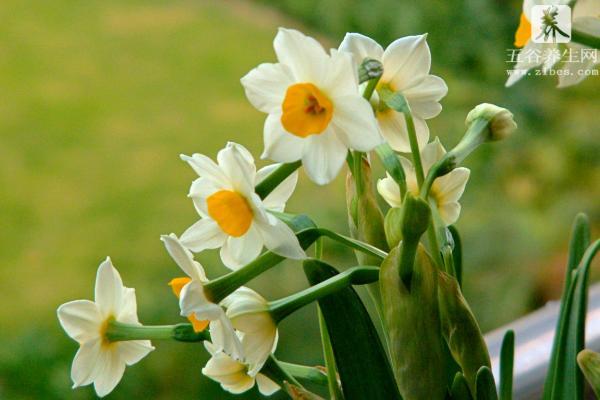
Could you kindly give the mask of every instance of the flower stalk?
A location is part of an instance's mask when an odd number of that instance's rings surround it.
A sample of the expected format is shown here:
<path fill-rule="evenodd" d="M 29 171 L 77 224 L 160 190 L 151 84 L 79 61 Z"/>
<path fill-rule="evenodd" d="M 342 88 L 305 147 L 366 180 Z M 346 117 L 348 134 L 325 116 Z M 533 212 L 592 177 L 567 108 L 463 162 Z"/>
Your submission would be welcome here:
<path fill-rule="evenodd" d="M 379 278 L 379 268 L 368 266 L 353 267 L 318 284 L 299 292 L 278 300 L 269 303 L 269 310 L 274 320 L 278 322 L 297 310 L 312 302 L 346 287 L 350 285 L 361 285 L 376 282 Z"/>
<path fill-rule="evenodd" d="M 104 337 L 111 342 L 139 340 L 173 340 L 187 342 L 194 342 L 208 340 L 210 339 L 209 331 L 195 332 L 192 325 L 188 323 L 184 323 L 172 325 L 144 326 L 129 324 L 120 322 L 113 319 L 108 322 Z"/>

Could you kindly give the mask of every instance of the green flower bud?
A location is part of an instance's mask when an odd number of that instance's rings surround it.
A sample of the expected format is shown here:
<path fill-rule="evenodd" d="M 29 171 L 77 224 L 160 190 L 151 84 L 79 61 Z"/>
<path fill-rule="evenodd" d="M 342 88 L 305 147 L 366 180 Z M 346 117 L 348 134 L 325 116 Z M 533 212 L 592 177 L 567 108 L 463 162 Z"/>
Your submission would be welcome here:
<path fill-rule="evenodd" d="M 505 139 L 509 136 L 516 130 L 517 126 L 512 113 L 507 109 L 488 103 L 482 103 L 469 112 L 466 119 L 466 124 L 469 128 L 473 122 L 478 119 L 483 119 L 488 121 L 489 126 L 487 131 L 488 133 L 487 140 L 492 141 L 497 141 Z"/>
<path fill-rule="evenodd" d="M 405 249 L 401 242 L 398 247 L 392 249 L 388 256 L 381 265 L 379 282 L 383 301 L 385 321 L 389 337 L 390 353 L 394 372 L 401 394 L 405 399 L 418 400 L 440 400 L 445 398 L 447 381 L 446 361 L 444 351 L 444 340 L 440 333 L 440 319 L 437 296 L 438 285 L 437 280 L 437 268 L 423 246 L 419 245 L 414 258 L 414 268 L 409 291 L 401 279 L 399 270 L 400 260 Z"/>

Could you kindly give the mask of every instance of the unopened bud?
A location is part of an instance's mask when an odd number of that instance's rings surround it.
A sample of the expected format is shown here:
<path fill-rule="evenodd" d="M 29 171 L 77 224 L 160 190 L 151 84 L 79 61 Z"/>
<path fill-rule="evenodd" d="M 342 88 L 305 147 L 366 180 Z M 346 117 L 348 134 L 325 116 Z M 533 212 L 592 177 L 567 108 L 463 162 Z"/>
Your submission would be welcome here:
<path fill-rule="evenodd" d="M 486 139 L 490 141 L 497 141 L 505 139 L 509 136 L 516 130 L 517 126 L 512 113 L 507 109 L 488 103 L 482 103 L 469 112 L 466 119 L 466 124 L 469 128 L 473 122 L 478 119 L 483 119 L 488 121 L 488 136 Z"/>

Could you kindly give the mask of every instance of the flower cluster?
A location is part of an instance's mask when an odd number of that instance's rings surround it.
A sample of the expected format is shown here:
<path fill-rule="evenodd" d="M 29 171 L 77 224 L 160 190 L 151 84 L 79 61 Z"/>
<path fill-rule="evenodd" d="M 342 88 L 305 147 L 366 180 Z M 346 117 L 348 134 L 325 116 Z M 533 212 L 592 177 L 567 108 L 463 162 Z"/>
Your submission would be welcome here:
<path fill-rule="evenodd" d="M 354 284 L 371 284 L 379 279 L 379 268 L 369 265 L 349 269 L 303 291 L 272 302 L 243 285 L 284 259 L 307 260 L 306 249 L 323 235 L 370 256 L 378 265 L 387 255 L 387 244 L 381 245 L 363 233 L 374 229 L 375 220 L 357 218 L 353 237 L 346 237 L 308 223 L 298 223 L 294 215 L 285 213 L 285 205 L 295 189 L 300 165 L 311 181 L 321 186 L 334 180 L 347 161 L 359 211 L 349 209 L 351 215 L 379 210 L 374 202 L 363 201 L 375 193 L 367 186 L 371 152 L 379 156 L 388 174 L 375 185 L 382 198 L 392 207 L 388 215 L 399 209 L 410 221 L 413 199 L 419 197 L 438 218 L 433 218 L 431 252 L 440 258 L 443 240 L 435 235 L 458 220 L 461 208 L 459 201 L 470 175 L 469 169 L 457 165 L 481 143 L 507 137 L 516 127 L 509 111 L 490 105 L 475 109 L 467 119 L 467 134 L 457 146 L 447 152 L 438 139 L 431 141 L 426 121 L 441 113 L 440 101 L 449 90 L 441 78 L 430 74 L 431 58 L 425 35 L 404 37 L 392 42 L 385 50 L 371 38 L 349 32 L 338 48 L 328 52 L 315 40 L 295 30 L 280 29 L 273 42 L 278 62 L 261 64 L 241 79 L 248 101 L 267 115 L 264 126 L 264 150 L 261 157 L 276 162 L 258 170 L 250 152 L 241 144 L 229 143 L 217 154 L 216 161 L 202 154 L 180 156 L 199 176 L 191 184 L 189 195 L 200 219 L 179 235 L 172 233 L 160 237 L 168 253 L 185 276 L 174 278 L 169 284 L 177 297 L 181 313 L 190 323 L 167 326 L 142 326 L 137 320 L 134 290 L 124 287 L 118 273 L 107 258 L 98 271 L 95 302 L 83 300 L 62 304 L 57 313 L 64 330 L 81 345 L 71 369 L 74 387 L 94 383 L 98 396 L 107 395 L 121 379 L 125 366 L 138 362 L 153 349 L 149 340 L 203 341 L 210 358 L 201 372 L 231 393 L 244 393 L 256 384 L 261 394 L 270 395 L 287 383 L 295 384 L 295 373 L 303 367 L 278 362 L 273 355 L 278 344 L 278 322 L 306 304 Z M 219 248 L 222 263 L 232 272 L 210 280 L 194 254 Z M 379 73 L 364 76 L 365 63 L 378 66 Z"/>

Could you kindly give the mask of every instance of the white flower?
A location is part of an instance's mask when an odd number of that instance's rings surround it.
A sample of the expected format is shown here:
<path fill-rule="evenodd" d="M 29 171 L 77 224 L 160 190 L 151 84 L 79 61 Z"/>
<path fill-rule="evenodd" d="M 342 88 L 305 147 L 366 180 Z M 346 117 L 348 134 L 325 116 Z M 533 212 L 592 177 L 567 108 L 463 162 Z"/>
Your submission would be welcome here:
<path fill-rule="evenodd" d="M 280 28 L 273 43 L 279 64 L 263 63 L 241 79 L 248 99 L 257 109 L 268 114 L 264 128 L 264 151 L 262 157 L 285 163 L 301 160 L 309 177 L 318 184 L 326 184 L 336 177 L 344 164 L 348 149 L 368 152 L 382 142 L 370 104 L 359 93 L 357 71 L 349 54 L 333 50 L 329 56 L 317 41 L 295 30 Z"/>
<path fill-rule="evenodd" d="M 113 320 L 124 323 L 141 326 L 138 320 L 135 290 L 124 286 L 117 270 L 113 266 L 109 257 L 98 267 L 95 289 L 95 301 L 83 300 L 78 300 L 66 303 L 60 306 L 57 311 L 59 322 L 68 335 L 79 343 L 80 347 L 73 361 L 71 372 L 71 377 L 74 383 L 73 388 L 93 383 L 97 396 L 104 397 L 112 391 L 122 378 L 126 365 L 134 365 L 154 349 L 149 340 L 122 341 L 110 342 L 105 336 L 109 321 Z"/>
<path fill-rule="evenodd" d="M 169 254 L 178 265 L 189 277 L 189 281 L 185 282 L 179 293 L 179 303 L 181 311 L 181 315 L 187 317 L 193 316 L 198 321 L 211 321 L 210 326 L 211 337 L 222 345 L 223 349 L 237 359 L 242 357 L 241 345 L 235 333 L 230 321 L 226 316 L 224 311 L 219 305 L 214 303 L 206 294 L 204 290 L 204 285 L 208 280 L 201 264 L 194 260 L 190 251 L 185 248 L 174 234 L 160 236 Z"/>
<path fill-rule="evenodd" d="M 456 222 L 460 214 L 461 206 L 458 202 L 463 193 L 470 174 L 470 170 L 463 167 L 453 169 L 450 173 L 436 179 L 433 184 L 430 191 L 430 196 L 435 200 L 441 217 L 446 225 L 450 225 Z M 395 207 L 401 207 L 401 200 L 398 186 L 394 180 L 388 175 L 387 177 L 378 181 L 377 186 L 378 191 L 390 206 Z M 435 140 L 424 147 L 421 153 L 422 162 L 425 176 L 433 164 L 442 158 L 446 151 L 437 138 Z M 401 162 L 406 174 L 408 190 L 413 194 L 418 196 L 419 190 L 417 183 L 415 170 L 411 162 L 404 157 L 400 157 Z"/>
<path fill-rule="evenodd" d="M 557 43 L 535 43 L 531 38 L 531 11 L 533 6 L 540 5 L 563 5 L 568 4 L 570 0 L 524 0 L 519 26 L 515 34 L 515 46 L 521 48 L 516 64 L 505 85 L 512 86 L 524 76 L 528 70 L 541 66 L 544 72 L 550 70 L 562 57 L 563 52 Z M 587 75 L 581 72 L 591 69 L 598 59 L 597 50 L 582 45 L 574 42 L 570 42 L 566 44 L 568 52 L 576 53 L 576 59 L 564 63 L 563 68 L 564 72 L 560 74 L 558 87 L 567 87 L 581 82 Z M 600 36 L 600 2 L 596 0 L 578 0 L 572 12 L 572 23 L 573 29 L 577 29 L 595 36 Z M 584 51 L 592 53 L 585 58 L 581 56 Z"/>
<path fill-rule="evenodd" d="M 226 314 L 231 321 L 234 328 L 243 333 L 242 346 L 244 350 L 245 363 L 249 366 L 249 373 L 251 374 L 260 370 L 270 355 L 274 352 L 277 345 L 278 337 L 277 324 L 273 319 L 268 309 L 268 302 L 256 292 L 246 287 L 241 287 L 232 294 L 222 301 L 222 305 L 227 309 Z"/>
<path fill-rule="evenodd" d="M 385 50 L 376 42 L 372 39 L 357 33 L 347 33 L 338 50 L 352 53 L 356 64 L 360 65 L 366 57 L 382 62 L 384 71 L 378 85 L 385 85 L 393 91 L 401 92 L 406 99 L 412 111 L 419 147 L 420 149 L 429 141 L 429 130 L 425 121 L 438 115 L 442 108 L 439 102 L 447 93 L 448 89 L 445 83 L 441 78 L 429 74 L 431 63 L 431 54 L 424 35 L 403 37 L 390 44 Z M 404 152 L 410 152 L 410 146 L 406 124 L 403 114 L 388 108 L 382 108 L 377 105 L 379 101 L 375 92 L 372 99 L 376 104 L 376 114 L 383 136 L 394 150 Z"/>
<path fill-rule="evenodd" d="M 279 385 L 263 374 L 257 371 L 250 372 L 249 367 L 244 361 L 239 361 L 234 359 L 224 352 L 219 350 L 219 346 L 207 341 L 203 342 L 207 350 L 212 356 L 202 370 L 204 375 L 221 384 L 222 389 L 234 394 L 239 394 L 250 390 L 256 383 L 260 393 L 266 396 L 271 395 L 280 389 Z M 245 352 L 251 350 L 244 345 Z M 242 341 L 244 340 L 244 335 L 240 334 Z"/>
<path fill-rule="evenodd" d="M 273 252 L 287 258 L 301 259 L 306 257 L 294 233 L 287 225 L 266 210 L 283 211 L 286 202 L 294 190 L 297 180 L 297 172 L 291 175 L 262 201 L 255 192 L 255 185 L 265 178 L 276 166 L 265 167 L 257 172 L 252 155 L 243 146 L 230 142 L 217 155 L 218 164 L 202 154 L 181 157 L 201 176 L 192 183 L 189 195 L 202 218 L 182 234 L 181 241 L 188 249 L 197 252 L 207 249 L 221 247 L 220 253 L 221 259 L 228 268 L 235 269 L 247 264 L 259 255 L 263 245 Z"/>

